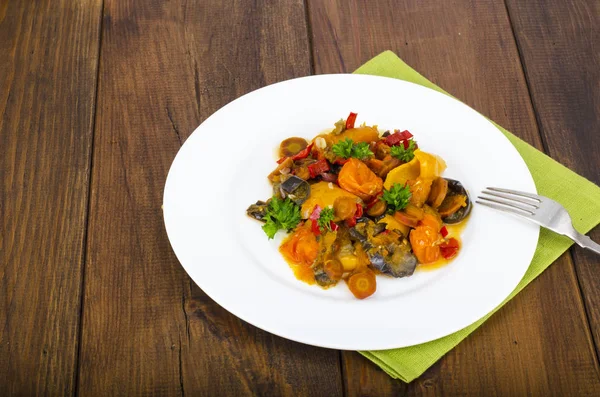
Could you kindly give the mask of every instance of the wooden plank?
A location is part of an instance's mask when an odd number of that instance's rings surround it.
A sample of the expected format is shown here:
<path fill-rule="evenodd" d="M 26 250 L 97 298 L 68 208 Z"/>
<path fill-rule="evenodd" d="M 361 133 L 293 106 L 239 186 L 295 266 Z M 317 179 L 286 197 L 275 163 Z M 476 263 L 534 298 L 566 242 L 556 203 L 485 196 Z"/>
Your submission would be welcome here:
<path fill-rule="evenodd" d="M 600 185 L 600 140 L 598 136 L 600 129 L 600 114 L 598 110 L 600 102 L 600 49 L 597 45 L 600 41 L 600 1 L 554 1 L 508 1 L 507 5 L 521 54 L 533 101 L 540 124 L 541 132 L 550 155 L 558 161 L 594 182 Z M 576 246 L 572 251 L 598 354 L 600 355 L 600 274 L 597 269 L 600 261 L 597 255 Z M 600 241 L 600 227 L 596 227 L 590 236 L 596 241 Z"/>
<path fill-rule="evenodd" d="M 400 3 L 391 1 L 365 2 L 340 0 L 331 2 L 309 1 L 309 7 L 316 73 L 350 72 L 372 57 L 390 48 L 416 69 L 463 101 L 499 123 L 540 149 L 542 145 L 504 4 L 495 2 L 456 1 L 440 2 L 414 0 Z M 599 386 L 597 365 L 572 262 L 567 254 L 477 331 L 414 382 L 408 385 L 407 394 L 488 395 L 494 390 L 497 395 L 592 394 Z M 373 364 L 369 374 L 365 374 L 366 361 L 354 353 L 344 353 L 345 384 L 348 395 L 391 395 L 400 390 L 393 379 L 384 376 Z"/>
<path fill-rule="evenodd" d="M 106 0 L 105 4 L 91 198 L 79 390 L 81 395 L 137 395 L 141 394 L 176 395 L 340 395 L 342 386 L 338 352 L 309 347 L 281 339 L 246 324 L 222 309 L 192 284 L 174 256 L 164 231 L 161 209 L 163 187 L 170 164 L 181 144 L 199 123 L 224 104 L 251 90 L 273 82 L 310 73 L 309 52 L 303 4 L 301 0 L 284 2 L 259 1 L 251 5 L 213 1 L 194 2 L 128 1 Z"/>
<path fill-rule="evenodd" d="M 93 112 L 95 97 L 101 0 L 75 1 L 52 1 L 0 2 L 0 395 L 69 395 L 73 393 L 76 368 L 84 239 L 86 223 Z"/>

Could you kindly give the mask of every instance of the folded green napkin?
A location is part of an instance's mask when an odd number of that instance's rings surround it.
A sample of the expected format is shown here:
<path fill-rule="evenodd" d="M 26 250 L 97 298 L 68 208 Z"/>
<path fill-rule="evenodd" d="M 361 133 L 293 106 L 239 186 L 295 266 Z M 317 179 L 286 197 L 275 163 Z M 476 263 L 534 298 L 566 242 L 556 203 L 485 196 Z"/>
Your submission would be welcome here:
<path fill-rule="evenodd" d="M 432 365 L 476 329 L 496 311 L 512 298 L 556 260 L 573 242 L 569 239 L 542 229 L 535 255 L 525 275 L 517 287 L 506 300 L 490 313 L 475 323 L 451 335 L 423 344 L 403 348 L 377 351 L 364 351 L 360 352 L 379 366 L 394 378 L 409 382 L 420 376 Z M 582 232 L 587 232 L 600 223 L 600 188 L 591 182 L 568 169 L 498 125 L 493 124 L 510 140 L 525 161 L 533 177 L 539 194 L 552 198 L 564 205 L 573 219 L 575 228 Z M 386 51 L 369 61 L 353 73 L 375 75 L 400 79 L 421 85 L 449 95 L 406 64 L 391 51 Z"/>

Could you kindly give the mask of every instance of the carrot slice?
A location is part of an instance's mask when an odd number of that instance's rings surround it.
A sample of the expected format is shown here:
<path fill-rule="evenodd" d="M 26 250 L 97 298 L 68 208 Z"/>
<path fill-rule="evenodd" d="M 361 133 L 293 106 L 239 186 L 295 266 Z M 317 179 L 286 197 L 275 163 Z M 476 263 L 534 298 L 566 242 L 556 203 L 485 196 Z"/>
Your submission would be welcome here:
<path fill-rule="evenodd" d="M 355 297 L 359 299 L 364 299 L 372 295 L 376 290 L 376 282 L 375 275 L 372 271 L 368 270 L 363 270 L 352 275 L 348 280 L 348 286 L 350 290 Z"/>

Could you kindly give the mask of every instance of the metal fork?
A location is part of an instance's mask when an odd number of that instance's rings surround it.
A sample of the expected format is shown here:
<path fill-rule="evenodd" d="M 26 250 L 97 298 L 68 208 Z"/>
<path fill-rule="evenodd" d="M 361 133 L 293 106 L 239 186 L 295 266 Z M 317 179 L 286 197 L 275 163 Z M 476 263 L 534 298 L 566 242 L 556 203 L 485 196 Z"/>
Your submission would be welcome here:
<path fill-rule="evenodd" d="M 587 236 L 580 233 L 573 227 L 571 218 L 565 208 L 557 202 L 546 197 L 524 192 L 499 188 L 489 187 L 482 192 L 482 196 L 478 196 L 476 203 L 502 211 L 510 213 L 529 220 L 557 233 L 569 237 L 580 246 L 596 253 L 600 255 L 600 244 L 593 241 Z"/>

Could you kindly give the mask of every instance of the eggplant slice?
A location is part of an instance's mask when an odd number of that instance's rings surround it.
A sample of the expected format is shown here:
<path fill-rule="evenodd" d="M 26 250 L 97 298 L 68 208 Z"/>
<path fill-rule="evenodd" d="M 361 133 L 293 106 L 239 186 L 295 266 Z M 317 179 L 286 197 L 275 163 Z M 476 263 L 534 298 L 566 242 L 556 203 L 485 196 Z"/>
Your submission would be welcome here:
<path fill-rule="evenodd" d="M 443 223 L 451 224 L 461 223 L 469 214 L 472 207 L 472 203 L 467 191 L 462 184 L 462 183 L 456 180 L 445 178 L 448 182 L 448 189 L 446 197 L 438 209 L 441 215 L 446 208 L 448 213 L 442 216 Z M 460 205 L 454 204 L 458 202 L 461 203 Z"/>
<path fill-rule="evenodd" d="M 290 199 L 298 205 L 302 205 L 310 196 L 310 186 L 308 182 L 294 175 L 291 175 L 284 181 L 279 185 L 280 192 L 283 198 L 289 197 Z"/>
<path fill-rule="evenodd" d="M 264 219 L 268 205 L 268 203 L 259 200 L 254 204 L 250 205 L 247 210 L 247 215 L 253 218 L 262 222 L 266 222 Z"/>

